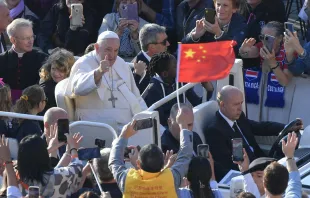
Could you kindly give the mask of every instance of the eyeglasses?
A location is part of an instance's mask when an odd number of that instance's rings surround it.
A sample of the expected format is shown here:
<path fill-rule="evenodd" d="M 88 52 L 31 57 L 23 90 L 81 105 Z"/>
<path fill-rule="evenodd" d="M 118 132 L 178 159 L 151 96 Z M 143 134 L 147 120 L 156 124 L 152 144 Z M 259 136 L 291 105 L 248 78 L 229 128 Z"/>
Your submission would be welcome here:
<path fill-rule="evenodd" d="M 32 35 L 34 36 L 24 37 L 20 38 L 22 37 L 14 37 L 16 38 L 23 41 L 28 41 L 35 40 L 36 39 L 36 35 Z"/>
<path fill-rule="evenodd" d="M 167 42 L 168 42 L 168 38 L 164 39 L 162 42 L 150 43 L 151 44 L 160 44 L 166 46 Z"/>

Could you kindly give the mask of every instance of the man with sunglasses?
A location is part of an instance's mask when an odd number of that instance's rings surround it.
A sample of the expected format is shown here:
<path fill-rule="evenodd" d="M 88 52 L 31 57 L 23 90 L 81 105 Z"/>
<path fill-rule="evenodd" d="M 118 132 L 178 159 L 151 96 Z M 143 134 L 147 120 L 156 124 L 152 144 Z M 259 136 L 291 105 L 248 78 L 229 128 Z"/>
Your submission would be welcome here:
<path fill-rule="evenodd" d="M 150 77 L 147 71 L 147 68 L 151 59 L 153 55 L 163 52 L 167 51 L 167 49 L 170 44 L 168 40 L 168 36 L 167 36 L 165 27 L 157 25 L 158 24 L 147 24 L 140 30 L 139 37 L 140 44 L 142 50 L 138 54 L 133 60 L 134 66 L 134 70 L 133 72 L 136 84 L 141 95 L 148 85 L 150 81 Z"/>
<path fill-rule="evenodd" d="M 47 56 L 46 54 L 33 48 L 35 36 L 32 29 L 32 22 L 28 20 L 20 18 L 13 21 L 7 28 L 7 32 L 9 36 L 10 40 L 12 44 L 12 48 L 4 53 L 0 54 L 0 77 L 10 86 L 12 93 L 12 101 L 14 102 L 21 96 L 22 90 L 30 86 L 38 83 L 39 79 L 38 71 L 43 64 Z"/>

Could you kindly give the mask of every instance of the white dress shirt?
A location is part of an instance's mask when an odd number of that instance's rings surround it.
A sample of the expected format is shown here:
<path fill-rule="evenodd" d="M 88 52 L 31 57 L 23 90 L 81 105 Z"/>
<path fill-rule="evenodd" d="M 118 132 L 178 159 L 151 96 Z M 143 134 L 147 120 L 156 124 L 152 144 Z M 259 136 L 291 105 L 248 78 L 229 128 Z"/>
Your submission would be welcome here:
<path fill-rule="evenodd" d="M 254 149 L 252 148 L 243 134 L 242 130 L 241 130 L 236 121 L 233 121 L 228 118 L 219 110 L 220 115 L 226 120 L 230 127 L 234 130 L 233 127 L 234 123 L 236 123 L 236 125 L 241 133 L 241 134 L 243 137 L 243 138 L 248 146 L 249 146 L 252 152 L 254 152 Z"/>

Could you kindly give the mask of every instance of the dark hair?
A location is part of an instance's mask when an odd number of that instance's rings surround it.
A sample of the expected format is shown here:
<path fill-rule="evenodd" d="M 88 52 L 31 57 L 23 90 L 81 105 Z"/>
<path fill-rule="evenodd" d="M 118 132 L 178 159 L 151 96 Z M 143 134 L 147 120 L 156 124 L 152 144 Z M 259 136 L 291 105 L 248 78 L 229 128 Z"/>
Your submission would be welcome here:
<path fill-rule="evenodd" d="M 276 162 L 274 162 L 269 165 L 268 165 L 264 171 L 264 187 L 273 195 L 280 195 L 284 193 L 286 188 L 287 188 L 289 176 L 289 174 L 286 168 L 282 165 Z"/>
<path fill-rule="evenodd" d="M 156 144 L 150 144 L 142 147 L 139 153 L 139 158 L 142 171 L 143 170 L 147 172 L 154 173 L 160 172 L 164 165 L 164 159 L 162 151 Z"/>
<path fill-rule="evenodd" d="M 285 29 L 283 23 L 281 23 L 277 21 L 271 21 L 269 22 L 265 25 L 264 25 L 262 29 L 265 28 L 271 28 L 275 30 L 276 36 L 276 37 L 283 36 L 285 31 Z"/>
<path fill-rule="evenodd" d="M 41 138 L 40 136 L 36 135 L 29 135 L 22 139 L 19 145 L 18 152 L 18 156 L 17 167 L 18 171 L 21 181 L 27 184 L 31 183 L 35 181 L 40 182 L 43 186 L 48 183 L 48 179 L 45 174 L 53 170 L 50 163 L 49 155 L 47 149 L 47 145 L 46 141 Z"/>
<path fill-rule="evenodd" d="M 95 193 L 91 191 L 87 191 L 89 192 L 84 192 L 83 194 L 78 197 L 80 198 L 100 198 L 100 196 Z"/>
<path fill-rule="evenodd" d="M 35 108 L 39 106 L 40 102 L 44 101 L 46 98 L 45 99 L 45 94 L 43 88 L 38 85 L 33 85 L 29 87 L 27 87 L 24 91 L 23 89 L 22 96 L 16 102 L 15 106 L 14 107 L 14 112 L 19 113 L 26 114 L 30 114 L 30 111 Z M 19 122 L 22 122 L 22 119 L 19 119 Z"/>
<path fill-rule="evenodd" d="M 159 75 L 164 71 L 167 71 L 169 66 L 170 61 L 172 61 L 174 57 L 173 55 L 167 52 L 163 52 L 153 55 L 150 61 L 149 65 L 148 70 L 151 76 L 155 76 L 157 72 L 158 76 Z"/>
<path fill-rule="evenodd" d="M 94 169 L 98 176 L 100 181 L 103 182 L 108 182 L 114 179 L 113 175 L 108 166 L 108 163 L 111 150 L 110 148 L 105 148 L 100 151 L 101 156 L 102 157 L 93 159 L 93 165 Z"/>
<path fill-rule="evenodd" d="M 239 198 L 255 198 L 255 197 L 252 193 L 248 192 L 242 192 L 236 197 Z"/>
<path fill-rule="evenodd" d="M 210 180 L 212 176 L 212 172 L 210 163 L 208 159 L 203 157 L 198 156 L 200 157 L 193 157 L 189 165 L 188 174 L 187 173 L 187 178 L 190 183 L 190 188 L 193 194 L 194 198 L 213 198 L 214 196 L 210 186 Z"/>
<path fill-rule="evenodd" d="M 90 43 L 92 44 L 89 44 L 85 50 L 84 54 L 87 54 L 92 51 L 95 50 L 95 43 Z"/>
<path fill-rule="evenodd" d="M 58 70 L 66 74 L 66 77 L 68 77 L 70 73 L 71 69 L 71 68 L 75 62 L 75 59 L 73 53 L 70 52 L 65 49 L 64 49 L 58 48 L 60 49 L 54 50 L 40 70 L 40 78 L 45 81 L 52 79 L 51 74 L 51 69 L 52 65 L 55 65 Z"/>

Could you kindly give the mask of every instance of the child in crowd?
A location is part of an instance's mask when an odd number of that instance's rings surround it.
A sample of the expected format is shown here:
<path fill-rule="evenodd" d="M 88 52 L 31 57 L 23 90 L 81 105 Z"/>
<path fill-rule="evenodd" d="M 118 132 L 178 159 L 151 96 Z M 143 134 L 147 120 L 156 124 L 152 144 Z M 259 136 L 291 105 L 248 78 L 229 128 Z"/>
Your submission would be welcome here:
<path fill-rule="evenodd" d="M 8 85 L 6 85 L 0 78 L 0 111 L 9 112 L 10 112 L 12 105 L 11 95 L 11 91 Z M 9 130 L 11 127 L 11 123 L 9 118 L 5 117 L 0 117 L 0 132 L 1 136 L 3 134 L 6 136 L 8 136 Z"/>
<path fill-rule="evenodd" d="M 151 77 L 150 83 L 142 95 L 148 107 L 149 107 L 161 99 L 167 96 L 176 90 L 176 73 L 177 63 L 176 58 L 172 55 L 166 52 L 162 52 L 153 56 L 149 64 L 149 72 L 152 78 Z M 164 126 L 168 126 L 167 121 L 169 117 L 172 106 L 177 102 L 177 98 L 171 100 L 157 109 L 159 113 L 160 120 L 160 124 Z M 194 106 L 200 105 L 202 101 L 202 97 L 200 97 L 195 93 L 193 89 L 190 89 L 180 96 L 180 103 L 186 103 L 186 99 L 188 99 L 190 103 Z M 211 83 L 202 83 L 203 86 L 207 91 L 212 93 L 213 87 Z M 180 83 L 180 88 L 182 85 Z"/>
<path fill-rule="evenodd" d="M 14 107 L 14 112 L 18 113 L 36 115 L 42 111 L 45 107 L 47 100 L 43 88 L 42 88 L 38 85 L 34 85 L 27 88 L 22 92 L 22 96 L 20 98 L 16 103 Z M 28 135 L 32 135 L 36 134 L 40 136 L 42 135 L 42 132 L 38 121 L 33 120 L 21 119 L 14 119 L 13 122 L 14 124 L 18 125 L 14 131 L 10 136 L 15 138 L 20 142 L 24 137 Z"/>

